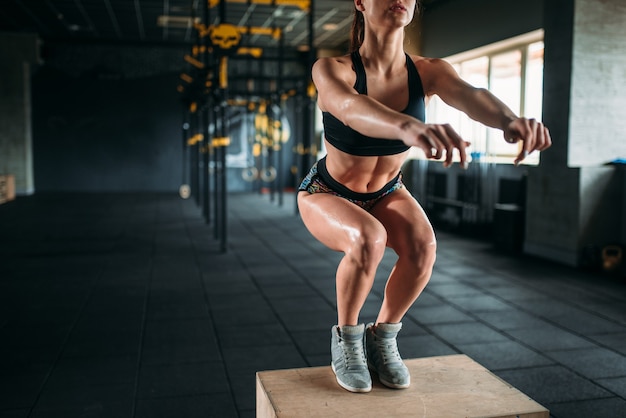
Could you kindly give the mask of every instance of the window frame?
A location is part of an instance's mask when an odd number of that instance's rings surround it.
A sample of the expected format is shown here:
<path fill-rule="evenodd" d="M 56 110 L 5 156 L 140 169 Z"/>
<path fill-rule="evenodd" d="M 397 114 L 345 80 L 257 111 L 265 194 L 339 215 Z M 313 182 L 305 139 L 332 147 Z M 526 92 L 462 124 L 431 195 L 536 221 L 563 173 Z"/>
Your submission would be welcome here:
<path fill-rule="evenodd" d="M 462 64 L 474 60 L 484 58 L 488 60 L 486 77 L 488 89 L 492 87 L 493 77 L 493 59 L 498 56 L 516 51 L 520 51 L 519 70 L 519 103 L 508 103 L 513 108 L 519 106 L 519 116 L 524 116 L 526 112 L 527 98 L 528 70 L 530 50 L 530 46 L 536 43 L 544 41 L 544 31 L 540 29 L 525 34 L 444 58 L 448 62 L 461 74 Z M 502 152 L 503 146 L 497 145 L 498 152 L 492 152 L 497 147 L 489 145 L 495 129 L 486 127 L 484 131 L 484 138 L 480 138 L 480 142 L 484 144 L 484 149 L 479 149 L 477 145 L 470 149 L 472 159 L 492 163 L 513 164 L 514 157 L 521 151 L 521 143 L 518 143 L 516 148 L 510 147 L 510 152 Z M 434 96 L 428 106 L 426 117 L 427 122 L 432 121 L 436 123 L 450 123 L 456 130 L 468 122 L 462 122 L 462 118 L 468 119 L 471 124 L 480 124 L 470 119 L 463 113 L 447 105 L 439 98 Z M 539 165 L 539 152 L 531 154 L 523 163 L 529 165 Z M 441 119 L 441 114 L 458 114 L 455 121 Z M 425 155 L 413 151 L 410 158 L 425 159 Z M 542 115 L 532 115 L 538 119 Z M 458 162 L 458 154 L 454 159 Z M 501 143 L 506 144 L 503 138 Z M 540 91 L 541 97 L 544 91 Z M 439 106 L 445 107 L 439 110 Z"/>

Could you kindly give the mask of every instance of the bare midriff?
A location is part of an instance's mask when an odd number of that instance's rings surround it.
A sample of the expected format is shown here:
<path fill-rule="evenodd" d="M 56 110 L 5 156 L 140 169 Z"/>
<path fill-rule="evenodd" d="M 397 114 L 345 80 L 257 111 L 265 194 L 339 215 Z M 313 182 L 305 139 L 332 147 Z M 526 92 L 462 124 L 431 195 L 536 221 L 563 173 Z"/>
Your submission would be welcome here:
<path fill-rule="evenodd" d="M 331 177 L 342 184 L 349 189 L 358 193 L 370 193 L 375 192 L 381 189 L 388 183 L 397 176 L 407 156 L 408 151 L 399 154 L 383 156 L 359 156 L 351 155 L 337 149 L 325 140 L 326 152 L 327 150 L 326 167 Z"/>

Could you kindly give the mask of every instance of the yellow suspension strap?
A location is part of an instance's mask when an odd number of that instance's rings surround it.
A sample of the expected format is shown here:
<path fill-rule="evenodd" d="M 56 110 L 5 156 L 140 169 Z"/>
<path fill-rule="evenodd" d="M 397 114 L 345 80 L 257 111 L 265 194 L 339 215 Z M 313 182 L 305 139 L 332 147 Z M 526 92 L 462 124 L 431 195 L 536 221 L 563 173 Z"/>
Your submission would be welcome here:
<path fill-rule="evenodd" d="M 211 142 L 213 147 L 217 148 L 222 147 L 227 147 L 230 145 L 231 141 L 230 137 L 214 137 Z"/>
<path fill-rule="evenodd" d="M 315 98 L 317 94 L 317 91 L 314 83 L 311 81 L 308 86 L 307 91 L 307 96 L 312 99 L 316 99 Z"/>
<path fill-rule="evenodd" d="M 193 66 L 198 69 L 202 69 L 206 66 L 202 62 L 192 56 L 188 54 L 187 53 L 184 57 L 184 60 Z"/>
<path fill-rule="evenodd" d="M 259 144 L 260 150 L 259 154 L 264 153 L 268 143 L 268 127 L 269 123 L 267 113 L 267 104 L 263 99 L 259 104 L 257 112 L 255 116 L 255 142 Z"/>
<path fill-rule="evenodd" d="M 224 89 L 228 88 L 228 57 L 224 56 L 222 56 L 221 58 L 220 56 L 219 67 L 219 79 L 220 89 Z"/>
<path fill-rule="evenodd" d="M 193 146 L 203 141 L 204 139 L 204 135 L 200 133 L 195 134 L 195 135 L 188 139 L 187 144 L 189 146 Z"/>
<path fill-rule="evenodd" d="M 269 150 L 271 144 L 270 133 L 271 129 L 270 120 L 267 113 L 268 102 L 263 99 L 259 104 L 257 113 L 255 117 L 255 128 L 256 132 L 255 137 L 255 145 L 253 151 L 253 153 L 261 158 L 261 166 L 265 166 L 264 161 L 267 156 L 268 158 Z M 275 173 L 272 172 L 272 167 L 262 168 L 260 172 L 260 178 L 264 181 L 271 181 Z"/>

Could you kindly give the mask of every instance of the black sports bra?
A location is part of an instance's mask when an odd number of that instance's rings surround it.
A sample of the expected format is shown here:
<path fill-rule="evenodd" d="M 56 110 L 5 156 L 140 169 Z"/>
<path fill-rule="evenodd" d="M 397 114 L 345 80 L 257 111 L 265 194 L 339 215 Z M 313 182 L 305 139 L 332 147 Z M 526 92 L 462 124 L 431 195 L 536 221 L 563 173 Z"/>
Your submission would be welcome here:
<path fill-rule="evenodd" d="M 393 140 L 369 137 L 360 133 L 345 125 L 338 119 L 328 112 L 322 112 L 325 137 L 330 144 L 342 151 L 352 155 L 365 156 L 381 156 L 401 153 L 411 148 L 399 140 Z M 407 64 L 409 91 L 409 101 L 407 106 L 402 112 L 423 121 L 425 120 L 425 107 L 423 86 L 418 72 L 408 53 L 406 56 Z M 354 88 L 359 94 L 367 94 L 367 84 L 365 70 L 358 50 L 351 54 L 352 59 L 356 74 L 356 80 Z"/>

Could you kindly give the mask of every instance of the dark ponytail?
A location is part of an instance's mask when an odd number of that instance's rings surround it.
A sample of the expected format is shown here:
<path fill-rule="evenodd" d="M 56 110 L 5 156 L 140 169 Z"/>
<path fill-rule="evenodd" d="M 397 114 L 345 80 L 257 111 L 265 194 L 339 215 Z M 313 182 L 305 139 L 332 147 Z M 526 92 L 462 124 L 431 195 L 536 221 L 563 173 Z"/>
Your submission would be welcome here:
<path fill-rule="evenodd" d="M 359 49 L 363 41 L 364 37 L 364 18 L 362 12 L 354 8 L 354 17 L 351 30 L 350 45 L 350 51 L 351 53 Z"/>

